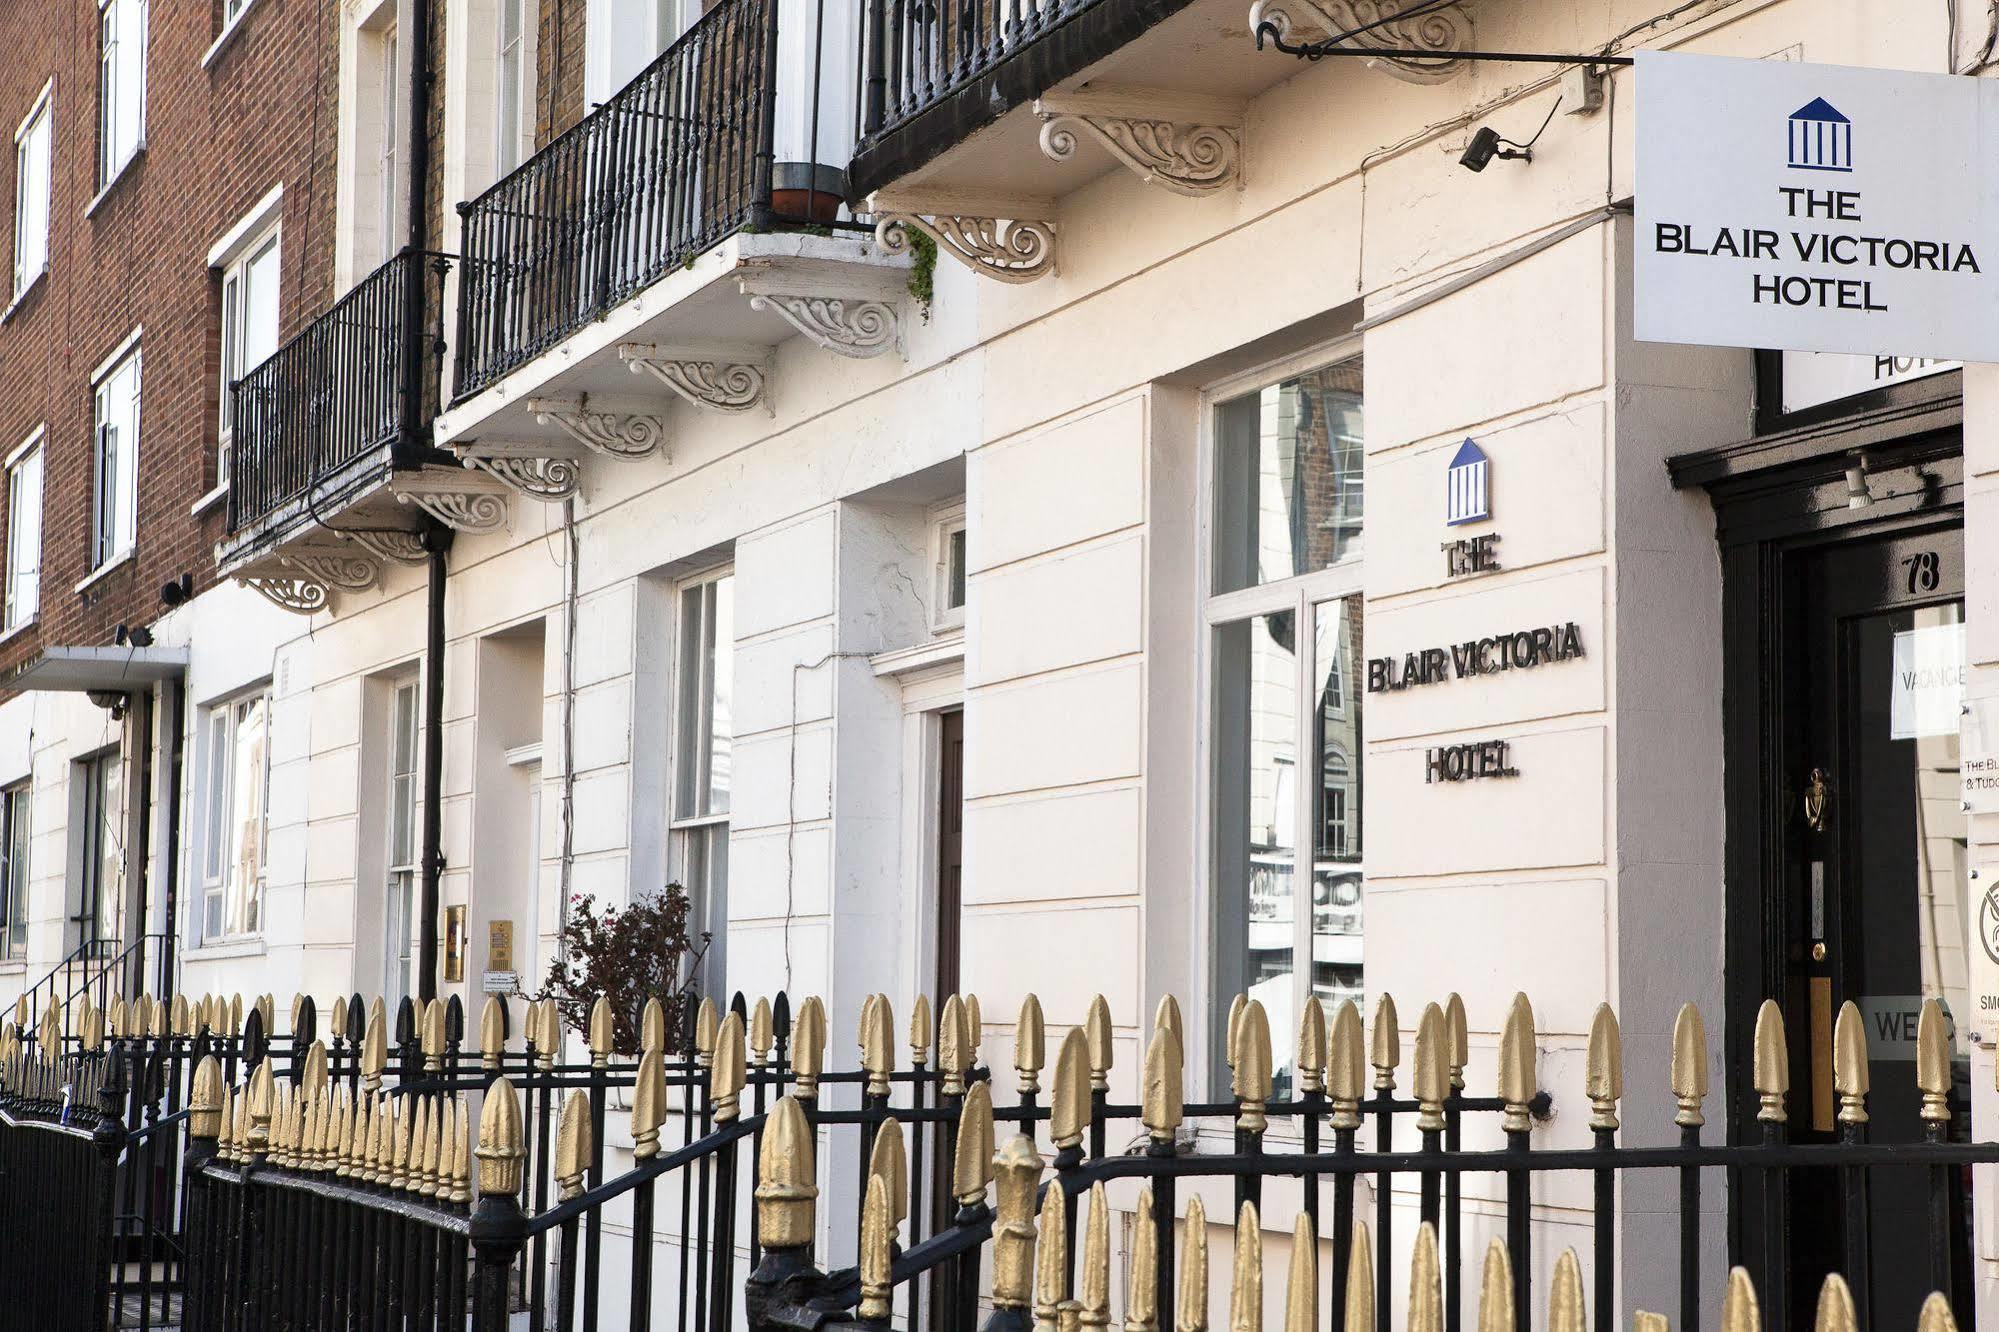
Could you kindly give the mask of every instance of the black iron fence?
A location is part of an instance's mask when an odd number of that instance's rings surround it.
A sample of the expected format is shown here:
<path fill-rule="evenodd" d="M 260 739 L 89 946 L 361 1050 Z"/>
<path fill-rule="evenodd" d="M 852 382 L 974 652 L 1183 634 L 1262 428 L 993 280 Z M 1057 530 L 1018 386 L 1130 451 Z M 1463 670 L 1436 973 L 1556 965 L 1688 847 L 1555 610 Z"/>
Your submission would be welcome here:
<path fill-rule="evenodd" d="M 739 229 L 770 218 L 777 53 L 778 0 L 719 0 L 643 73 L 479 197 L 461 206 L 465 267 L 460 287 L 456 396 L 467 398 Z"/>
<path fill-rule="evenodd" d="M 418 465 L 429 446 L 429 424 L 435 413 L 439 362 L 444 346 L 434 313 L 442 309 L 442 288 L 452 260 L 448 256 L 407 248 L 358 283 L 320 317 L 231 387 L 228 426 L 229 531 L 239 532 L 304 494 L 337 485 L 344 468 L 388 450 L 387 460 L 401 467 Z"/>
<path fill-rule="evenodd" d="M 872 138 L 896 129 L 967 85 L 983 77 L 1064 22 L 1093 7 L 1097 0 L 866 0 L 861 53 L 864 138 Z"/>

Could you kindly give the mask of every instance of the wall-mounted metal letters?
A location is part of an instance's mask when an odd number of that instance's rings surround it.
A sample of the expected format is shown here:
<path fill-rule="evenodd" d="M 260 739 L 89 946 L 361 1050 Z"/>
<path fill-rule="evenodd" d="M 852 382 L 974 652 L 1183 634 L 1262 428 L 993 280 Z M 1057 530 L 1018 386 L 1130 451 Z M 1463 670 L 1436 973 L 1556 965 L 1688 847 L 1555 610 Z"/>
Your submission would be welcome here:
<path fill-rule="evenodd" d="M 1377 693 L 1512 670 L 1523 670 L 1584 657 L 1578 623 L 1569 623 L 1507 633 L 1467 641 L 1444 648 L 1431 648 L 1405 654 L 1399 660 L 1392 656 L 1369 659 L 1367 692 Z"/>

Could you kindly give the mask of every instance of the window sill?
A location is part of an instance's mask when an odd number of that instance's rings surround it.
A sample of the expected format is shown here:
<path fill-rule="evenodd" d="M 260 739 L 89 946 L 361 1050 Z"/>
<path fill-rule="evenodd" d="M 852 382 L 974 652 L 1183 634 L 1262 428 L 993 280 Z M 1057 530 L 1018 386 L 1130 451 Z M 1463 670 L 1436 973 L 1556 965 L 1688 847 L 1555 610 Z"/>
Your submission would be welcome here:
<path fill-rule="evenodd" d="M 224 481 L 197 499 L 190 508 L 190 515 L 199 517 L 217 505 L 228 495 L 229 489 L 228 483 Z"/>
<path fill-rule="evenodd" d="M 267 945 L 261 935 L 232 940 L 222 940 L 185 949 L 181 955 L 182 962 L 203 962 L 266 955 Z"/>
<path fill-rule="evenodd" d="M 0 976 L 26 975 L 28 969 L 28 962 L 23 959 L 0 961 Z"/>
<path fill-rule="evenodd" d="M 3 645 L 35 628 L 39 622 L 38 614 L 32 616 L 9 628 L 0 632 L 0 645 Z"/>
<path fill-rule="evenodd" d="M 142 139 L 130 155 L 119 165 L 86 206 L 84 213 L 86 219 L 91 218 L 105 201 L 128 175 L 145 154 L 146 144 Z"/>
<path fill-rule="evenodd" d="M 256 6 L 257 0 L 245 0 L 244 5 L 233 18 L 227 21 L 224 27 L 201 58 L 200 65 L 205 70 L 211 67 L 230 43 L 248 16 Z"/>
<path fill-rule="evenodd" d="M 75 586 L 74 590 L 78 593 L 82 593 L 120 568 L 133 562 L 135 558 L 135 547 L 128 546 L 117 553 L 93 571 Z"/>
<path fill-rule="evenodd" d="M 4 311 L 0 311 L 0 325 L 9 321 L 25 302 L 40 286 L 46 277 L 48 270 L 46 264 L 26 285 L 16 292 Z"/>

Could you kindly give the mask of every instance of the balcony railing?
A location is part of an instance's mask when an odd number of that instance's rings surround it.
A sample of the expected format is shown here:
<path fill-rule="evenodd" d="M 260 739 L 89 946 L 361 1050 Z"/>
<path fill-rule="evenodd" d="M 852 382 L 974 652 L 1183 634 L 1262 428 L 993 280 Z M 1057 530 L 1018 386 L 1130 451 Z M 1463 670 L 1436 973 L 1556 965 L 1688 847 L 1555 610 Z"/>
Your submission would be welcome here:
<path fill-rule="evenodd" d="M 1093 7 L 1099 0 L 868 0 L 861 56 L 864 82 L 863 134 L 869 140 L 895 130 L 972 82 L 987 75 L 1066 20 Z"/>
<path fill-rule="evenodd" d="M 419 462 L 436 404 L 437 360 L 442 346 L 435 320 L 449 258 L 408 248 L 370 274 L 325 313 L 232 387 L 229 463 L 229 529 L 235 534 L 307 492 L 322 488 L 350 464 L 392 445 L 390 461 L 407 466 Z"/>
<path fill-rule="evenodd" d="M 460 293 L 457 397 L 467 398 L 742 227 L 769 215 L 777 46 L 777 0 L 720 0 L 641 75 L 477 199 L 462 205 L 464 270 Z"/>

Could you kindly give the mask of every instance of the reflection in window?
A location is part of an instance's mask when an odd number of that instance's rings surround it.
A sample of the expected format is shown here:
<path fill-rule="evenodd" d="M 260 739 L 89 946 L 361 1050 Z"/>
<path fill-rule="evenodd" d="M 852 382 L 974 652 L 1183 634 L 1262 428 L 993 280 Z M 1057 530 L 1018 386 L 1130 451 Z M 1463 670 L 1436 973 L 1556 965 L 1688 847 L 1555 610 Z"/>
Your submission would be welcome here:
<path fill-rule="evenodd" d="M 1215 592 L 1228 592 L 1329 568 L 1360 553 L 1364 485 L 1360 359 L 1356 357 L 1227 401 L 1217 411 Z"/>

